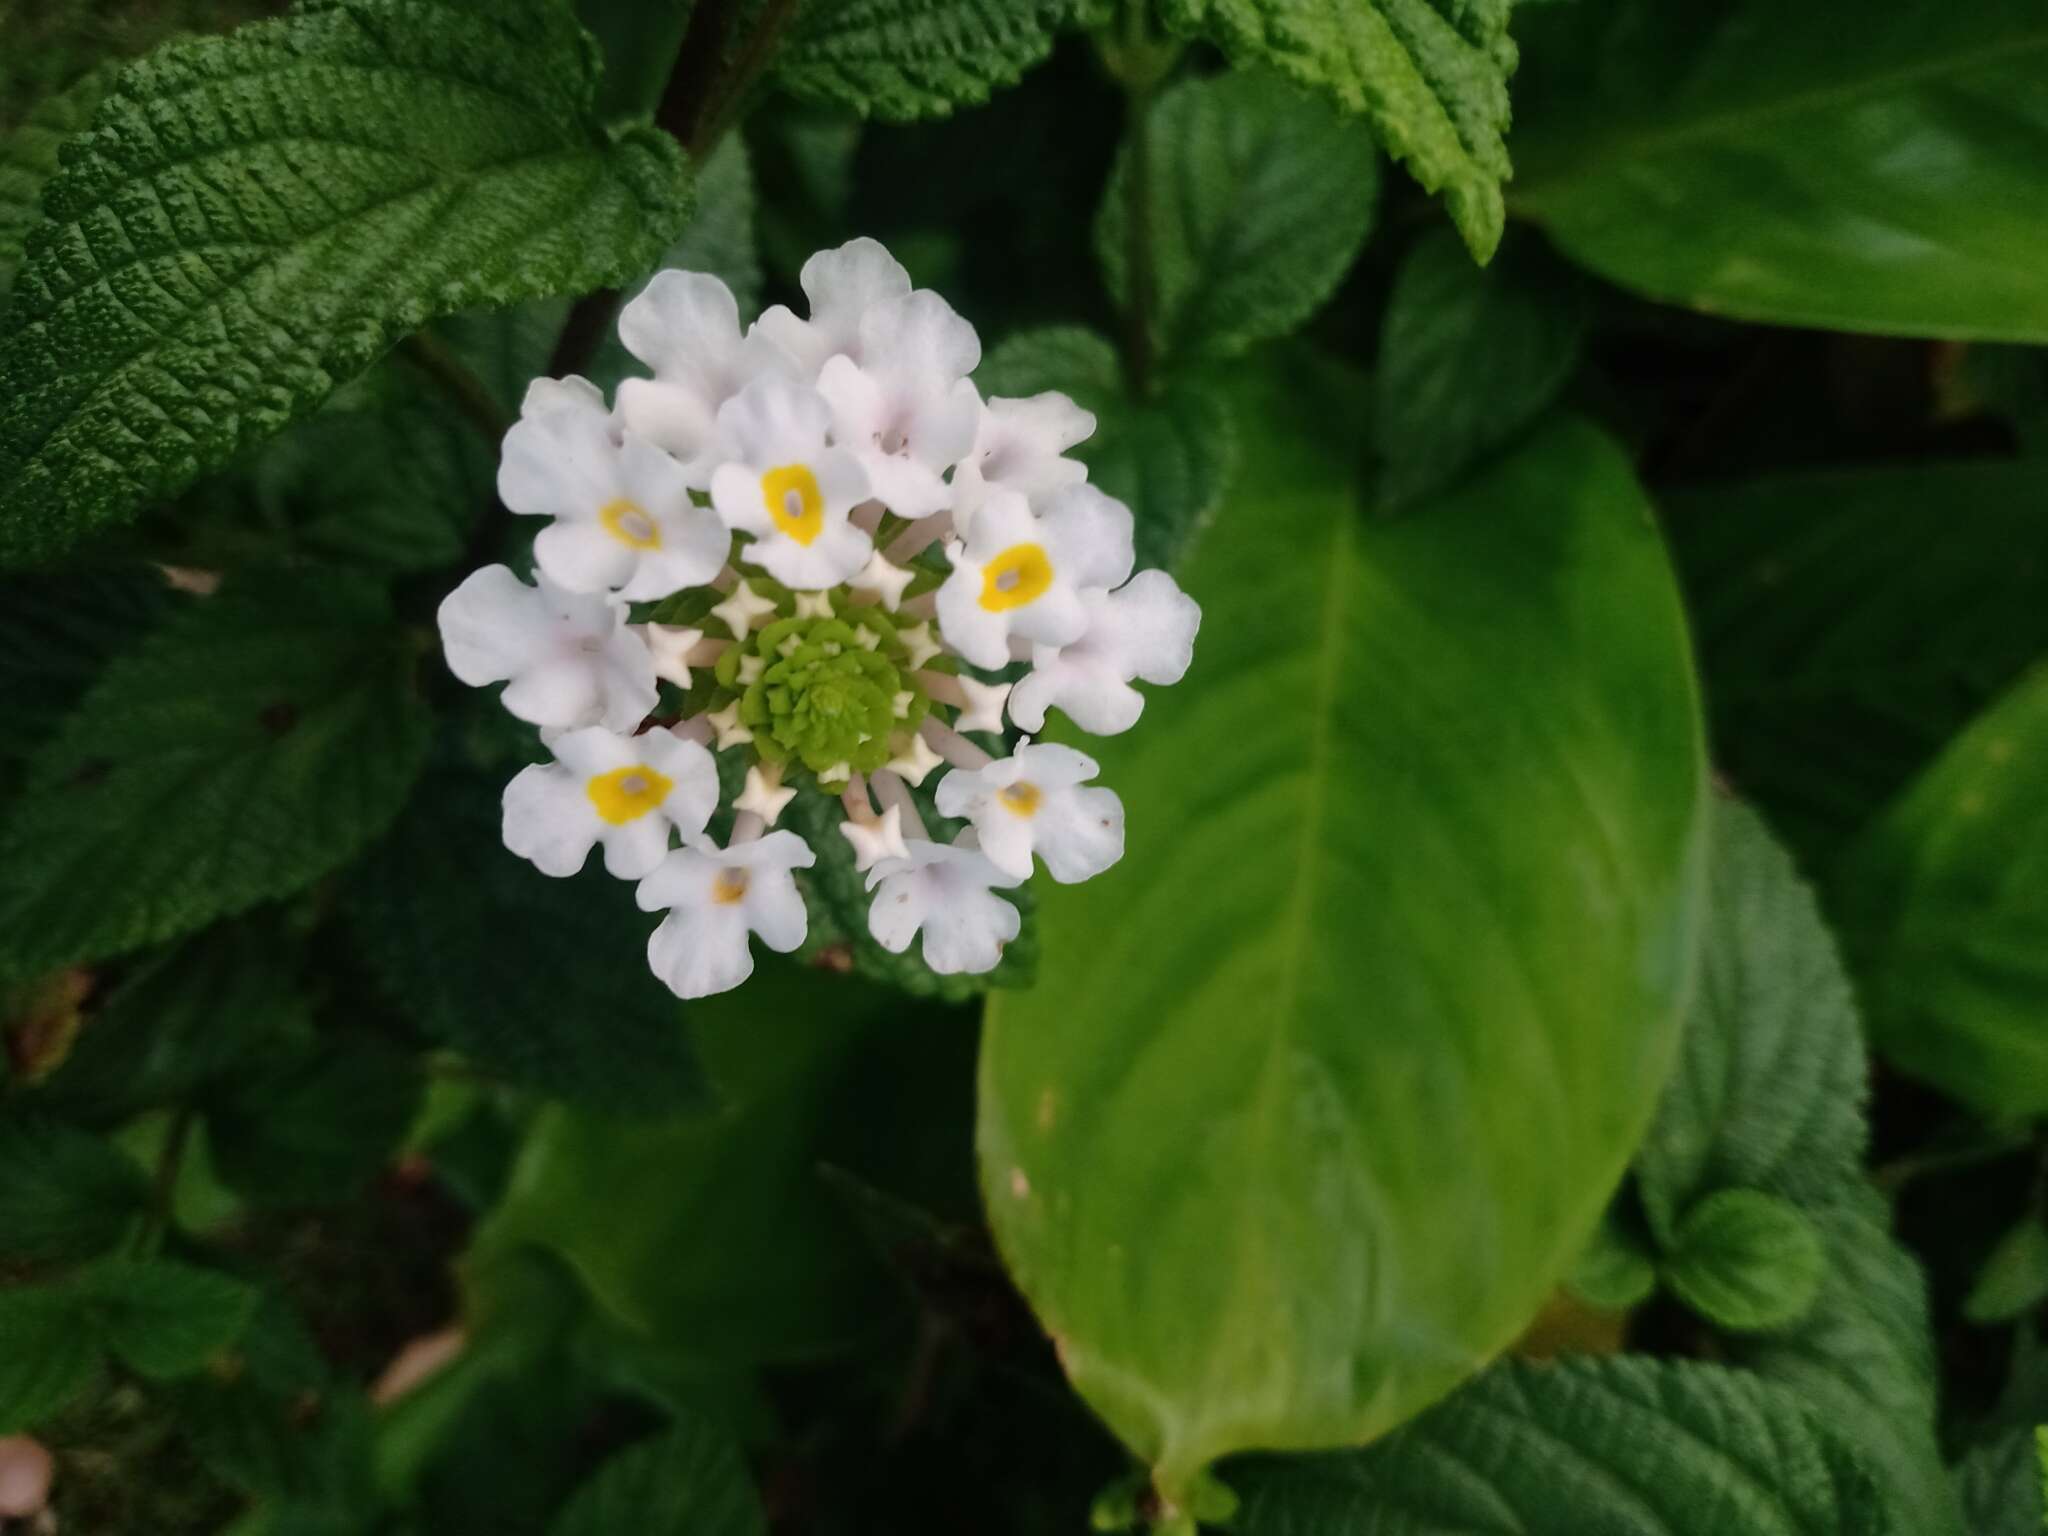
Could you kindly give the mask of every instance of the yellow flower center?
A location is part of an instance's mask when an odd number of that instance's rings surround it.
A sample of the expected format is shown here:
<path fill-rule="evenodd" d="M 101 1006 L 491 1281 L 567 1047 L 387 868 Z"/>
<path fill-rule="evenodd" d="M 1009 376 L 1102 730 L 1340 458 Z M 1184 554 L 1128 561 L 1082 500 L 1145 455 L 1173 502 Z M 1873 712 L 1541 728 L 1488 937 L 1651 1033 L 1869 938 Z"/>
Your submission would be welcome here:
<path fill-rule="evenodd" d="M 673 786 L 673 781 L 650 768 L 640 765 L 629 765 L 593 777 L 587 781 L 586 790 L 601 819 L 613 825 L 626 824 L 654 809 L 666 798 Z"/>
<path fill-rule="evenodd" d="M 1034 815 L 1039 808 L 1043 798 L 1042 792 L 1034 783 L 1021 781 L 1002 788 L 998 797 L 1009 811 L 1022 818 L 1028 818 Z"/>
<path fill-rule="evenodd" d="M 813 472 L 807 465 L 798 463 L 771 469 L 762 476 L 761 487 L 765 507 L 775 526 L 801 546 L 810 546 L 823 531 L 824 511 L 822 496 Z"/>
<path fill-rule="evenodd" d="M 741 868 L 727 868 L 721 871 L 714 880 L 712 892 L 714 903 L 724 906 L 734 905 L 742 901 L 748 888 L 749 881 L 747 871 Z"/>
<path fill-rule="evenodd" d="M 1050 560 L 1042 546 L 1033 542 L 1012 546 L 1000 552 L 984 566 L 984 584 L 979 599 L 980 607 L 991 612 L 1000 612 L 1024 606 L 1036 600 L 1048 590 L 1054 575 Z"/>
<path fill-rule="evenodd" d="M 635 502 L 621 498 L 608 503 L 599 510 L 599 522 L 614 538 L 636 549 L 651 549 L 661 547 L 660 529 L 645 510 Z"/>

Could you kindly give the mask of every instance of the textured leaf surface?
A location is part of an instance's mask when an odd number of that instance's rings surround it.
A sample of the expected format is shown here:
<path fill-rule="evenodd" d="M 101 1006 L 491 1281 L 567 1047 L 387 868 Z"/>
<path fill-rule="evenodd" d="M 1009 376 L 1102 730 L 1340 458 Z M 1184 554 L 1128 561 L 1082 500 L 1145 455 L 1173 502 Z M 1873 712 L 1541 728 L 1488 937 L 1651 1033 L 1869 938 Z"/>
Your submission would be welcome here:
<path fill-rule="evenodd" d="M 1865 981 L 1872 1038 L 1889 1060 L 1987 1112 L 2027 1117 L 2048 1107 L 2048 822 L 2048 666 L 2037 667 L 1964 732 L 1863 837 L 1846 861 L 1838 892 L 1847 943 Z"/>
<path fill-rule="evenodd" d="M 1972 1450 L 1957 1466 L 1957 1483 L 1972 1536 L 2038 1536 L 2048 1524 L 2048 1498 L 2044 1498 L 2044 1477 L 2034 1429 L 2023 1426 Z"/>
<path fill-rule="evenodd" d="M 1019 397 L 1057 389 L 1097 416 L 1096 432 L 1072 454 L 1088 466 L 1092 483 L 1134 509 L 1137 567 L 1174 568 L 1188 553 L 1196 537 L 1219 510 L 1238 461 L 1238 430 L 1226 393 L 1205 377 L 1177 371 L 1162 381 L 1155 396 L 1140 401 L 1131 397 L 1112 345 L 1098 334 L 1080 327 L 1053 327 L 1014 335 L 992 351 L 976 376 L 986 394 Z"/>
<path fill-rule="evenodd" d="M 1665 508 L 1701 647 L 1718 760 L 1744 794 L 1764 809 L 1816 878 L 1832 876 L 1842 847 L 1936 756 L 1948 740 L 2048 648 L 2048 561 L 2023 553 L 2040 549 L 2048 466 L 1996 461 L 1803 474 L 1692 489 L 1671 495 Z"/>
<path fill-rule="evenodd" d="M 516 0 L 482 9 L 435 0 L 340 0 L 217 38 L 169 45 L 124 71 L 64 170 L 45 187 L 46 218 L 31 234 L 0 349 L 0 559 L 42 556 L 179 488 L 310 409 L 399 335 L 439 313 L 601 286 L 643 271 L 677 230 L 688 207 L 683 168 L 673 141 L 647 128 L 608 138 L 588 117 L 595 58 L 566 8 L 546 0 Z"/>
<path fill-rule="evenodd" d="M 1516 67 L 1516 46 L 1506 33 L 1511 0 L 1165 0 L 1163 12 L 1177 29 L 1211 36 L 1239 66 L 1267 66 L 1328 96 L 1347 111 L 1365 114 L 1379 140 L 1429 191 L 1441 194 L 1457 228 L 1477 259 L 1485 262 L 1497 247 L 1505 224 L 1502 184 L 1512 172 L 1503 138 L 1509 119 L 1508 79 Z"/>
<path fill-rule="evenodd" d="M 544 1093 L 605 1110 L 646 1115 L 687 1107 L 701 1098 L 702 1075 L 684 1028 L 685 1010 L 647 969 L 645 944 L 654 921 L 634 907 L 630 885 L 612 879 L 596 865 L 569 879 L 551 879 L 505 850 L 500 835 L 501 780 L 439 772 L 430 777 L 392 832 L 351 878 L 345 897 L 346 918 L 392 1002 L 433 1040 L 464 1053 L 482 1070 Z"/>
<path fill-rule="evenodd" d="M 1703 1365 L 1620 1358 L 1498 1367 L 1383 1445 L 1360 1452 L 1262 1466 L 1248 1475 L 1244 1512 L 1233 1530 L 1247 1536 L 1484 1536 L 1511 1531 L 1527 1536 L 1871 1536 L 1907 1536 L 1911 1528 L 1891 1520 L 1852 1443 L 1806 1413 L 1794 1398 L 1743 1375 Z"/>
<path fill-rule="evenodd" d="M 1349 268 L 1371 226 L 1378 189 L 1378 160 L 1369 132 L 1275 77 L 1254 72 L 1185 81 L 1164 93 L 1150 108 L 1148 161 L 1136 207 L 1130 178 L 1141 173 L 1128 141 L 1118 157 L 1097 218 L 1096 241 L 1110 291 L 1126 307 L 1137 301 L 1130 274 L 1134 259 L 1149 261 L 1153 284 L 1148 319 L 1159 351 L 1178 357 L 1230 356 L 1295 329 L 1321 306 Z"/>
<path fill-rule="evenodd" d="M 1659 1240 L 1670 1241 L 1689 1207 L 1721 1190 L 1764 1190 L 1807 1203 L 1826 1203 L 1859 1174 L 1867 1137 L 1861 1107 L 1867 1092 L 1864 1052 L 1847 975 L 1810 891 L 1753 811 L 1724 801 L 1713 811 L 1714 845 L 1700 970 L 1683 1035 L 1679 1064 L 1633 1164 L 1645 1212 Z"/>
<path fill-rule="evenodd" d="M 687 1421 L 612 1456 L 576 1494 L 550 1527 L 551 1536 L 615 1536 L 630 1531 L 642 1536 L 761 1536 L 767 1527 L 746 1463 L 730 1440 L 700 1421 Z"/>
<path fill-rule="evenodd" d="M 2039 281 L 2039 252 L 2048 237 L 2048 202 L 2039 195 L 2040 142 L 2048 127 L 2048 16 L 2034 0 L 1968 0 L 1949 6 L 1863 4 L 1836 0 L 1789 6 L 1770 0 L 1642 6 L 1628 0 L 1588 0 L 1535 11 L 1521 31 L 1525 68 L 1517 89 L 1517 203 L 1536 215 L 1571 256 L 1618 282 L 1658 298 L 1757 320 L 1879 333 L 2048 340 L 2048 292 Z"/>
<path fill-rule="evenodd" d="M 947 115 L 959 106 L 986 102 L 995 89 L 1013 84 L 1050 52 L 1056 28 L 1077 10 L 1077 0 L 814 0 L 804 7 L 777 56 L 777 79 L 798 95 L 851 108 L 865 116 L 904 120 Z"/>
<path fill-rule="evenodd" d="M 1986 1260 L 1963 1303 L 1963 1315 L 1973 1323 L 1992 1324 L 2011 1321 L 2048 1301 L 2048 1230 L 2037 1215 L 2030 1211 L 2000 1240 Z"/>
<path fill-rule="evenodd" d="M 1562 424 L 1425 516 L 1388 524 L 1365 517 L 1349 444 L 1325 403 L 1353 381 L 1297 357 L 1280 382 L 1260 375 L 1237 401 L 1248 447 L 1244 486 L 1185 574 L 1205 613 L 1193 671 L 1176 689 L 1154 693 L 1139 731 L 1090 745 L 1130 808 L 1126 860 L 1103 878 L 1042 893 L 1044 970 L 1037 990 L 993 999 L 984 1044 L 979 1142 L 985 1195 L 1006 1260 L 1056 1342 L 1076 1387 L 1176 1495 L 1208 1460 L 1239 1449 L 1349 1444 L 1399 1424 L 1504 1346 L 1527 1322 L 1590 1234 L 1669 1067 L 1697 913 L 1703 803 L 1699 726 L 1676 590 L 1640 493 L 1615 450 L 1589 428 Z"/>
<path fill-rule="evenodd" d="M 150 1379 L 170 1379 L 195 1373 L 235 1343 L 254 1316 L 259 1298 L 255 1289 L 221 1273 L 171 1261 L 122 1259 L 103 1261 L 79 1273 L 70 1283 L 84 1302 L 96 1333 L 123 1363 Z"/>
<path fill-rule="evenodd" d="M 107 670 L 33 764 L 30 782 L 0 837 L 0 975 L 20 975 L 107 956 L 177 935 L 298 889 L 351 857 L 390 823 L 410 788 L 426 750 L 429 723 L 411 684 L 413 661 L 378 589 L 330 570 L 316 574 L 257 573 L 186 610 Z"/>
<path fill-rule="evenodd" d="M 100 1356 L 97 1341 L 85 1323 L 82 1303 L 73 1293 L 40 1287 L 0 1288 L 0 1435 L 34 1428 L 65 1405 L 89 1379 Z"/>
<path fill-rule="evenodd" d="M 40 217 L 42 187 L 59 169 L 58 149 L 67 138 L 85 128 L 115 74 L 115 66 L 105 65 L 90 71 L 64 89 L 36 103 L 19 126 L 0 143 L 0 317 L 5 315 L 8 291 L 22 262 L 24 238 Z"/>
<path fill-rule="evenodd" d="M 0 1164 L 8 1173 L 0 1183 L 0 1253 L 12 1258 L 40 1261 L 87 1258 L 112 1248 L 146 1207 L 149 1189 L 138 1164 L 114 1147 L 77 1127 L 12 1106 L 0 1116 Z"/>
<path fill-rule="evenodd" d="M 1582 285 L 1527 241 L 1515 241 L 1487 268 L 1476 267 L 1447 231 L 1424 236 L 1402 261 L 1387 311 L 1375 381 L 1375 443 L 1385 467 L 1384 496 L 1396 506 L 1445 488 L 1485 456 L 1513 441 L 1550 405 L 1575 371 L 1587 319 Z"/>
<path fill-rule="evenodd" d="M 1745 1333 L 1780 1327 L 1798 1320 L 1812 1308 L 1827 1262 L 1819 1234 L 1800 1209 L 1782 1198 L 1759 1191 L 1724 1188 L 1688 1210 L 1676 1229 L 1662 1265 L 1663 1277 L 1673 1292 L 1697 1313 L 1724 1328 Z"/>

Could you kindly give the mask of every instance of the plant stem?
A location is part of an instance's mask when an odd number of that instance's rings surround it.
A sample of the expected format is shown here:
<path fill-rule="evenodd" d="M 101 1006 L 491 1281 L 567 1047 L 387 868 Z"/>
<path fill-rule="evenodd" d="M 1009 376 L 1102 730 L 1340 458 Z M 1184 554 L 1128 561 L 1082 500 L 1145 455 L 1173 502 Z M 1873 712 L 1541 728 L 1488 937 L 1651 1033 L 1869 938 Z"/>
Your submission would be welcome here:
<path fill-rule="evenodd" d="M 442 339 L 428 329 L 409 334 L 398 347 L 405 360 L 434 382 L 485 437 L 494 443 L 503 437 L 512 421 L 480 379 Z"/>
<path fill-rule="evenodd" d="M 197 1115 L 190 1104 L 181 1104 L 174 1110 L 160 1150 L 152 1183 L 151 1203 L 135 1241 L 136 1256 L 147 1258 L 156 1254 L 172 1222 L 177 1188 L 186 1149 Z"/>

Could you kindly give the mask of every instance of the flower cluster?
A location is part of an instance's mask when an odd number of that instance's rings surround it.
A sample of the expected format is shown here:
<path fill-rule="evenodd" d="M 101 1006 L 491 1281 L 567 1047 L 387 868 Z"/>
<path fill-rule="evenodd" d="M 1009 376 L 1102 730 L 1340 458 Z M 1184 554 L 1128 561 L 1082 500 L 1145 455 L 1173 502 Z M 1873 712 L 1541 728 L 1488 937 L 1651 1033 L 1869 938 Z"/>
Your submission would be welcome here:
<path fill-rule="evenodd" d="M 873 937 L 898 953 L 922 933 L 924 961 L 938 972 L 986 972 L 1019 929 L 1018 909 L 995 893 L 1028 880 L 1038 859 L 1058 882 L 1087 880 L 1122 856 L 1124 807 L 1081 751 L 1027 739 L 996 757 L 968 737 L 1004 739 L 1004 717 L 1035 733 L 1053 707 L 1097 734 L 1129 729 L 1144 705 L 1132 682 L 1174 683 L 1189 666 L 1200 609 L 1161 571 L 1133 574 L 1132 516 L 1066 454 L 1094 430 L 1094 418 L 1061 394 L 983 400 L 971 380 L 981 349 L 973 328 L 869 239 L 813 256 L 800 275 L 810 317 L 773 306 L 743 330 L 731 291 L 707 274 L 663 271 L 620 313 L 620 339 L 652 373 L 623 382 L 613 404 L 582 378 L 535 380 L 504 443 L 497 489 L 509 510 L 549 520 L 534 539 L 535 584 L 498 565 L 474 572 L 440 607 L 448 665 L 469 685 L 502 684 L 505 708 L 537 728 L 554 761 L 522 770 L 504 792 L 504 843 L 550 876 L 575 874 L 597 845 L 610 874 L 636 882 L 639 906 L 666 914 L 648 944 L 652 969 L 683 998 L 729 990 L 751 973 L 750 935 L 785 953 L 804 942 L 808 915 L 793 875 L 817 856 L 793 830 L 770 830 L 800 792 L 837 798 L 853 863 L 868 876 Z M 716 754 L 738 753 L 746 768 L 723 847 L 711 835 L 722 801 Z M 926 806 L 966 826 L 948 840 L 928 831 L 913 789 L 944 764 Z M 1029 663 L 1014 685 L 992 676 Z"/>

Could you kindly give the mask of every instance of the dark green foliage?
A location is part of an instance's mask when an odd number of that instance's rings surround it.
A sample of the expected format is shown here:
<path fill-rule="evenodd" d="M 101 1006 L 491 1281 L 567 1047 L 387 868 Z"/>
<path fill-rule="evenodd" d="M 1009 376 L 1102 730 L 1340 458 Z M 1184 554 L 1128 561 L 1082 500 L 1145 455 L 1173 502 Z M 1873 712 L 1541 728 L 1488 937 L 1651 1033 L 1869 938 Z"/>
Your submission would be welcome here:
<path fill-rule="evenodd" d="M 1014 83 L 1050 51 L 1056 28 L 1087 5 L 1087 0 L 814 0 L 801 8 L 778 57 L 777 80 L 801 96 L 832 102 L 868 116 L 897 120 L 947 115 L 958 107 L 986 102 L 992 91 Z"/>
<path fill-rule="evenodd" d="M 126 1155 L 94 1135 L 57 1120 L 12 1106 L 0 1110 L 0 1166 L 8 1171 L 0 1184 L 0 1257 L 34 1261 L 87 1258 L 113 1248 L 143 1209 L 148 1191 L 141 1169 Z"/>

